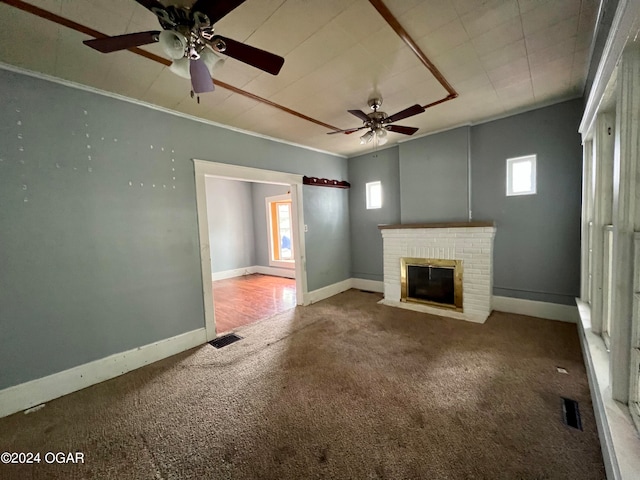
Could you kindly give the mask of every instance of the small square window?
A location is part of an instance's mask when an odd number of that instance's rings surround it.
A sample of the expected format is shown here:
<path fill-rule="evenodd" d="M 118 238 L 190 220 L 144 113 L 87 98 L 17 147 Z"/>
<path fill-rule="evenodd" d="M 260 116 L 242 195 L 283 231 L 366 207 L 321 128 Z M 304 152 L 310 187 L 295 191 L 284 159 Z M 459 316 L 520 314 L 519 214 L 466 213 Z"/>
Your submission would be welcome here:
<path fill-rule="evenodd" d="M 380 181 L 366 183 L 366 209 L 377 209 L 381 208 L 382 204 L 382 190 Z"/>
<path fill-rule="evenodd" d="M 536 194 L 536 155 L 529 155 L 520 157 L 512 158 L 507 159 L 507 188 L 506 192 L 507 196 L 527 195 Z"/>

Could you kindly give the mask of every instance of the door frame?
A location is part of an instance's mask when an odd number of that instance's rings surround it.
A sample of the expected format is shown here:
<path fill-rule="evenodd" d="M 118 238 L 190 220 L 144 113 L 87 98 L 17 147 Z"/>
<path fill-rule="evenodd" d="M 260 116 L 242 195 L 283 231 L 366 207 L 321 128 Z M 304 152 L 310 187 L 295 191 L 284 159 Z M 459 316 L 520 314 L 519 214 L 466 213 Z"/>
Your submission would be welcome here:
<path fill-rule="evenodd" d="M 197 159 L 193 159 L 195 176 L 196 202 L 200 248 L 200 252 L 206 336 L 208 341 L 216 338 L 214 299 L 213 298 L 211 266 L 211 255 L 207 209 L 205 176 L 209 176 L 239 181 L 287 185 L 291 187 L 291 196 L 293 216 L 293 236 L 295 267 L 296 295 L 296 305 L 304 305 L 304 300 L 307 296 L 307 283 L 303 204 L 303 190 L 302 175 L 288 173 L 243 166 L 220 163 Z"/>
<path fill-rule="evenodd" d="M 276 202 L 291 203 L 291 209 L 292 237 L 293 235 L 293 231 L 294 215 L 291 195 L 289 192 L 288 194 L 276 195 L 265 197 L 265 211 L 267 222 L 267 231 L 269 254 L 269 266 L 277 268 L 282 268 L 291 270 L 293 265 L 295 268 L 295 249 L 294 252 L 294 261 L 292 266 L 291 261 L 274 260 L 273 257 L 274 246 L 273 230 L 274 226 L 270 206 L 271 203 Z M 293 240 L 291 240 L 294 248 Z"/>

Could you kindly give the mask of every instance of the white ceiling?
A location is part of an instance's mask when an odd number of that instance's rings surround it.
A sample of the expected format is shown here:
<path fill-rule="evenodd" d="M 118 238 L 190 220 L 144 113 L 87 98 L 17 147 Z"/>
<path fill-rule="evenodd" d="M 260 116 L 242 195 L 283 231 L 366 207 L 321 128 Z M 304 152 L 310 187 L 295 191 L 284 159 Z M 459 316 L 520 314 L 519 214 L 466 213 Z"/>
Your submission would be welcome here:
<path fill-rule="evenodd" d="M 472 123 L 580 96 L 584 89 L 599 4 L 596 0 L 384 0 L 385 4 L 460 96 L 397 124 L 420 127 L 416 136 L 467 123 Z M 415 103 L 423 105 L 445 98 L 447 92 L 367 0 L 248 0 L 216 24 L 216 33 L 282 55 L 286 61 L 279 75 L 273 76 L 229 58 L 213 78 L 340 129 L 360 126 L 362 122 L 345 110 L 358 109 L 369 112 L 366 101 L 375 87 L 384 97 L 383 109 L 390 115 Z M 200 105 L 190 97 L 190 82 L 173 74 L 167 67 L 128 51 L 102 54 L 81 44 L 88 36 L 0 2 L 0 61 L 112 92 L 194 116 L 306 146 L 345 155 L 353 155 L 371 150 L 372 144 L 360 146 L 357 135 L 326 135 L 331 130 L 266 104 L 219 87 L 215 92 L 201 95 Z M 160 29 L 155 16 L 133 0 L 28 0 L 32 4 L 108 35 Z M 389 133 L 389 144 L 410 138 L 396 133 Z M 167 58 L 158 45 L 140 47 Z"/>

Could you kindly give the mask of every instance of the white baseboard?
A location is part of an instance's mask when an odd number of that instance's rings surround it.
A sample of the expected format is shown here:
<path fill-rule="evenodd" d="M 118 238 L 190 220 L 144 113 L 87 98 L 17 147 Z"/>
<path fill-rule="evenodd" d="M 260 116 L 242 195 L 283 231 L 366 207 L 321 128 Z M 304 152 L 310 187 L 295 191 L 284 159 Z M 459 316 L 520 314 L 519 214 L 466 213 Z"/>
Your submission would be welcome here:
<path fill-rule="evenodd" d="M 377 281 L 358 278 L 351 278 L 351 288 L 368 291 L 380 293 L 384 293 L 384 281 Z"/>
<path fill-rule="evenodd" d="M 577 307 L 568 305 L 555 304 L 551 303 L 499 296 L 492 296 L 492 309 L 494 310 L 531 316 L 547 319 L 562 321 L 572 323 L 577 323 L 579 318 Z"/>
<path fill-rule="evenodd" d="M 247 267 L 212 273 L 212 281 L 222 280 L 247 275 L 258 273 L 260 274 L 290 278 L 295 278 L 295 270 L 283 268 L 256 265 Z"/>
<path fill-rule="evenodd" d="M 0 391 L 0 418 L 29 408 L 82 389 L 118 376 L 146 365 L 206 343 L 206 330 L 202 328 L 124 352 L 119 353 L 41 378 L 4 389 Z"/>
<path fill-rule="evenodd" d="M 276 267 L 260 266 L 259 265 L 251 267 L 253 273 L 290 278 L 295 279 L 295 269 L 280 268 Z"/>
<path fill-rule="evenodd" d="M 212 273 L 212 281 L 224 280 L 225 279 L 233 278 L 254 273 L 252 270 L 253 267 L 245 267 L 241 268 Z"/>
<path fill-rule="evenodd" d="M 381 293 L 384 292 L 384 282 L 355 278 L 350 278 L 327 286 L 307 293 L 305 296 L 305 305 L 312 304 L 348 290 L 352 288 L 362 290 L 377 292 Z"/>
<path fill-rule="evenodd" d="M 352 288 L 352 279 L 350 278 L 345 280 L 335 283 L 319 289 L 309 292 L 305 295 L 305 299 L 304 304 L 307 305 L 320 301 L 335 295 L 343 292 Z"/>

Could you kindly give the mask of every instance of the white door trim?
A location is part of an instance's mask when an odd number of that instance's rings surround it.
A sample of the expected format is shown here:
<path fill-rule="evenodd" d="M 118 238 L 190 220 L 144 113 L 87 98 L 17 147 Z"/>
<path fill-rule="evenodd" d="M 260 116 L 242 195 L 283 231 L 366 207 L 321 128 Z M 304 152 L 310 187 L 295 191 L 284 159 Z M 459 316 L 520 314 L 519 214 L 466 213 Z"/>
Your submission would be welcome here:
<path fill-rule="evenodd" d="M 219 163 L 197 159 L 193 159 L 195 174 L 196 200 L 200 246 L 201 267 L 205 321 L 205 327 L 208 341 L 216 337 L 214 304 L 212 287 L 210 241 L 209 236 L 206 195 L 205 176 L 212 176 L 234 180 L 287 185 L 291 185 L 291 195 L 294 224 L 293 238 L 294 246 L 296 293 L 296 301 L 297 305 L 303 305 L 307 296 L 307 285 L 303 207 L 302 192 L 302 175 L 228 164 Z"/>

